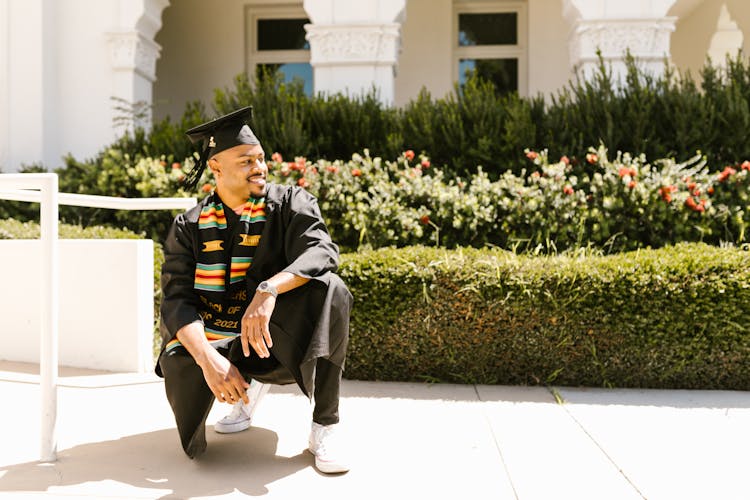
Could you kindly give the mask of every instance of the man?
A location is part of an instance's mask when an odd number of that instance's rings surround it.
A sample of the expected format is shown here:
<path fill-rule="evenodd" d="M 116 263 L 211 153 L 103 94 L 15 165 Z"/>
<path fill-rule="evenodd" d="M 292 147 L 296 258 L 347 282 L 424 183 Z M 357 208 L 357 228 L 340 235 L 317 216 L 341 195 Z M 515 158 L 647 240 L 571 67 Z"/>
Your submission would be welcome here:
<path fill-rule="evenodd" d="M 349 469 L 335 449 L 340 383 L 347 345 L 352 296 L 337 275 L 338 247 L 331 241 L 314 197 L 300 188 L 266 183 L 267 169 L 263 148 L 246 122 L 252 114 L 249 106 L 187 131 L 189 138 L 201 146 L 201 154 L 187 181 L 194 187 L 207 165 L 214 177 L 217 188 L 197 206 L 175 218 L 164 246 L 165 260 L 162 269 L 162 349 L 155 371 L 165 378 L 165 387 L 185 453 L 193 459 L 206 449 L 205 421 L 215 399 L 235 405 L 231 413 L 215 425 L 216 432 L 231 433 L 246 429 L 268 384 L 297 383 L 301 390 L 315 401 L 309 445 L 317 468 L 324 473 L 344 472 Z"/>

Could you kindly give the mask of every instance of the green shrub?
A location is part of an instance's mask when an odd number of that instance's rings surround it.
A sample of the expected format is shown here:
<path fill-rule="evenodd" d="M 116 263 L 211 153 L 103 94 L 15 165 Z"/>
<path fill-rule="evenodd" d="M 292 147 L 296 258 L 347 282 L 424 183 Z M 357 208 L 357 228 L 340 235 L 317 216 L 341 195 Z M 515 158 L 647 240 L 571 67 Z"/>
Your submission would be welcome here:
<path fill-rule="evenodd" d="M 341 94 L 307 97 L 300 82 L 285 83 L 279 74 L 262 73 L 251 81 L 245 73 L 238 75 L 230 88 L 216 89 L 210 114 L 201 102 L 189 102 L 181 118 L 157 120 L 149 133 L 137 128 L 103 149 L 94 160 L 66 159 L 67 168 L 84 165 L 94 173 L 100 169 L 108 151 L 114 150 L 136 162 L 142 158 L 161 158 L 169 164 L 193 157 L 194 149 L 183 132 L 211 117 L 248 105 L 254 106 L 253 126 L 268 152 L 277 151 L 288 157 L 300 156 L 332 160 L 346 158 L 366 148 L 384 158 L 392 158 L 409 149 L 429 155 L 435 165 L 440 166 L 448 178 L 468 177 L 476 173 L 477 164 L 495 181 L 507 170 L 519 176 L 526 162 L 522 151 L 547 149 L 554 157 L 565 155 L 585 170 L 585 157 L 591 145 L 604 144 L 614 151 L 627 151 L 652 158 L 673 158 L 684 163 L 699 150 L 713 165 L 736 164 L 750 157 L 750 146 L 745 133 L 750 123 L 750 61 L 740 58 L 728 59 L 725 70 L 708 62 L 701 71 L 701 86 L 688 74 L 677 74 L 667 66 L 663 75 L 655 76 L 640 68 L 635 58 L 626 57 L 627 75 L 622 83 L 614 80 L 602 59 L 597 73 L 589 80 L 577 78 L 545 100 L 542 96 L 520 97 L 515 93 L 499 94 L 491 83 L 472 78 L 445 96 L 433 96 L 425 90 L 400 109 L 381 104 L 374 90 L 362 96 L 347 97 Z"/>
<path fill-rule="evenodd" d="M 619 153 L 612 160 L 604 147 L 588 152 L 585 169 L 574 167 L 566 157 L 551 162 L 546 152 L 527 151 L 527 168 L 518 175 L 508 172 L 493 182 L 481 168 L 469 178 L 447 179 L 440 169 L 432 168 L 428 158 L 408 151 L 392 162 L 356 153 L 349 162 L 308 161 L 301 156 L 288 163 L 276 154 L 271 164 L 273 181 L 304 186 L 317 196 L 324 217 L 335 240 L 345 249 L 423 244 L 449 247 L 490 245 L 504 248 L 558 250 L 580 247 L 595 247 L 615 251 L 661 246 L 687 241 L 746 243 L 749 239 L 745 229 L 750 222 L 750 161 L 711 174 L 704 159 L 698 156 L 680 164 L 668 158 L 648 163 L 645 157 Z"/>
<path fill-rule="evenodd" d="M 463 249 L 451 250 L 417 247 L 360 252 L 344 255 L 340 272 L 355 298 L 346 373 L 347 378 L 372 380 L 429 381 L 492 384 L 534 384 L 703 389 L 750 389 L 750 308 L 750 252 L 732 248 L 719 248 L 701 244 L 683 244 L 672 247 L 603 256 L 580 253 L 563 256 L 522 256 L 496 249 Z"/>
<path fill-rule="evenodd" d="M 351 98 L 341 95 L 307 97 L 300 82 L 285 84 L 278 74 L 261 74 L 252 82 L 244 73 L 236 77 L 233 87 L 215 90 L 213 109 L 219 115 L 249 104 L 255 107 L 253 126 L 269 152 L 276 151 L 287 157 L 301 156 L 328 159 L 348 158 L 352 153 L 368 148 L 379 156 L 393 158 L 406 149 L 427 153 L 449 178 L 473 175 L 478 164 L 495 181 L 507 170 L 519 175 L 524 165 L 523 149 L 548 149 L 553 156 L 567 155 L 582 165 L 589 146 L 602 143 L 614 150 L 629 151 L 652 158 L 674 157 L 679 162 L 686 161 L 699 149 L 713 165 L 734 164 L 750 158 L 750 148 L 744 132 L 750 124 L 750 63 L 740 57 L 728 60 L 725 70 L 708 63 L 701 69 L 701 86 L 688 74 L 677 74 L 667 66 L 663 75 L 655 76 L 640 68 L 635 58 L 626 57 L 627 76 L 621 83 L 613 79 L 603 59 L 597 72 L 589 81 L 578 77 L 546 100 L 539 96 L 522 98 L 515 94 L 498 94 L 491 83 L 472 78 L 445 96 L 433 97 L 425 90 L 401 109 L 381 105 L 374 92 Z M 197 103 L 189 104 L 179 128 L 166 121 L 156 125 L 151 139 L 123 151 L 131 155 L 165 156 L 179 160 L 192 153 L 182 133 L 206 115 Z"/>
<path fill-rule="evenodd" d="M 133 198 L 150 197 L 187 197 L 196 195 L 183 189 L 183 183 L 186 170 L 192 168 L 193 161 L 190 157 L 182 162 L 168 162 L 165 157 L 152 158 L 148 157 L 132 157 L 118 149 L 109 149 L 101 152 L 94 162 L 80 162 L 69 156 L 66 160 L 66 168 L 58 170 L 60 191 L 63 192 Z M 64 222 L 86 226 L 104 224 L 119 227 L 124 227 L 139 233 L 145 233 L 148 237 L 157 241 L 163 240 L 173 219 L 177 212 L 165 210 L 151 211 L 131 211 L 61 206 L 60 217 Z"/>

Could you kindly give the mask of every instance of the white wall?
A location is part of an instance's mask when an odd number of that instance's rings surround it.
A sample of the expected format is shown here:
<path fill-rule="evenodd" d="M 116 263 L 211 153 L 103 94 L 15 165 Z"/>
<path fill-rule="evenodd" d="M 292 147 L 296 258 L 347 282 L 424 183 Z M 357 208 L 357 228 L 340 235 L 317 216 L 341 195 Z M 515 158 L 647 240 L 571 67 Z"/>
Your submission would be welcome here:
<path fill-rule="evenodd" d="M 155 118 L 160 119 L 168 115 L 175 119 L 181 116 L 188 101 L 197 100 L 204 102 L 212 114 L 213 88 L 233 87 L 233 77 L 246 70 L 245 30 L 245 3 L 241 0 L 222 0 L 220 10 L 214 4 L 200 0 L 179 0 L 165 9 L 162 16 L 163 26 L 155 38 L 162 47 L 161 57 L 157 63 L 157 80 L 154 85 Z M 395 105 L 402 106 L 417 96 L 423 86 L 435 97 L 442 97 L 453 90 L 454 75 L 452 69 L 453 51 L 452 26 L 453 0 L 408 0 L 406 4 L 406 18 L 401 31 L 401 49 L 395 80 Z M 569 27 L 562 14 L 562 0 L 531 0 L 529 7 L 529 65 L 528 94 L 549 93 L 565 85 L 570 77 L 569 55 L 567 43 Z M 254 8 L 251 2 L 246 8 Z"/>
<path fill-rule="evenodd" d="M 112 123 L 115 115 L 111 98 L 116 95 L 132 102 L 151 99 L 151 82 L 136 72 L 155 54 L 141 44 L 136 49 L 129 47 L 120 53 L 133 60 L 132 67 L 115 69 L 113 52 L 109 42 L 111 32 L 132 33 L 139 29 L 147 38 L 149 29 L 158 29 L 160 9 L 166 0 L 4 0 L 0 4 L 0 130 L 0 167 L 7 172 L 18 170 L 23 164 L 42 163 L 49 168 L 61 167 L 63 155 L 70 153 L 79 159 L 88 159 L 117 137 Z"/>
<path fill-rule="evenodd" d="M 0 171 L 9 171 L 9 130 L 10 114 L 9 83 L 10 77 L 9 54 L 10 26 L 10 2 L 0 2 Z"/>
<path fill-rule="evenodd" d="M 399 57 L 395 82 L 395 98 L 394 103 L 398 106 L 403 106 L 418 95 L 423 86 L 433 97 L 442 98 L 453 89 L 452 60 L 453 45 L 450 35 L 452 28 L 452 0 L 407 0 L 405 21 L 402 26 L 401 35 L 402 50 Z"/>
<path fill-rule="evenodd" d="M 181 117 L 186 103 L 197 99 L 207 104 L 207 111 L 212 115 L 213 88 L 233 87 L 233 80 L 236 75 L 245 71 L 245 0 L 235 0 L 208 1 L 202 0 L 173 0 L 162 14 L 163 26 L 154 40 L 162 46 L 161 56 L 157 63 L 157 80 L 154 85 L 154 118 L 158 119 L 169 115 L 174 119 Z"/>
<path fill-rule="evenodd" d="M 50 93 L 54 92 L 49 80 L 54 77 L 54 66 L 50 65 L 45 68 L 45 63 L 54 58 L 52 54 L 44 54 L 45 49 L 54 49 L 54 43 L 49 42 L 55 35 L 50 18 L 44 15 L 45 10 L 53 7 L 48 0 L 7 0 L 6 10 L 5 45 L 7 68 L 7 114 L 4 118 L 8 124 L 4 141 L 0 145 L 3 150 L 4 163 L 3 167 L 5 171 L 15 171 L 22 161 L 28 163 L 44 161 L 52 156 L 45 150 L 54 148 L 55 138 L 47 136 L 46 132 L 54 125 L 56 115 Z"/>
<path fill-rule="evenodd" d="M 676 67 L 682 71 L 688 70 L 695 78 L 704 64 L 711 40 L 717 28 L 717 24 L 722 4 L 727 4 L 730 16 L 744 33 L 743 51 L 746 59 L 750 52 L 750 3 L 746 0 L 702 0 L 694 9 L 678 19 L 675 31 L 672 36 L 671 43 L 672 60 Z"/>
<path fill-rule="evenodd" d="M 453 0 L 408 0 L 405 23 L 402 28 L 402 48 L 396 80 L 396 105 L 403 105 L 418 95 L 423 86 L 435 97 L 442 97 L 452 90 L 455 77 L 453 70 L 453 52 L 455 45 L 453 30 Z M 525 94 L 530 96 L 552 93 L 564 86 L 572 75 L 569 63 L 568 36 L 570 26 L 563 16 L 561 0 L 531 0 L 528 4 L 528 39 L 524 42 L 528 48 L 528 87 Z"/>
<path fill-rule="evenodd" d="M 61 77 L 55 82 L 58 90 L 57 106 L 60 119 L 58 128 L 59 144 L 55 149 L 48 166 L 61 165 L 60 157 L 72 152 L 77 159 L 91 158 L 101 149 L 114 140 L 115 134 L 112 123 L 114 113 L 111 98 L 114 94 L 114 87 L 111 56 L 106 37 L 107 32 L 117 27 L 116 4 L 110 0 L 64 0 L 65 9 L 59 9 L 58 23 L 59 29 L 58 54 Z"/>
<path fill-rule="evenodd" d="M 571 27 L 563 15 L 563 0 L 529 0 L 529 37 L 528 44 L 529 86 L 527 95 L 534 96 L 538 94 L 549 95 L 556 92 L 567 84 L 573 74 L 570 67 L 570 54 L 568 44 L 568 38 Z"/>
<path fill-rule="evenodd" d="M 146 372 L 153 369 L 153 242 L 149 240 L 60 240 L 59 360 L 61 365 L 76 367 L 127 372 Z M 5 263 L 3 285 L 0 289 L 0 359 L 23 362 L 38 362 L 39 358 L 41 275 L 40 240 L 1 240 L 0 255 Z"/>

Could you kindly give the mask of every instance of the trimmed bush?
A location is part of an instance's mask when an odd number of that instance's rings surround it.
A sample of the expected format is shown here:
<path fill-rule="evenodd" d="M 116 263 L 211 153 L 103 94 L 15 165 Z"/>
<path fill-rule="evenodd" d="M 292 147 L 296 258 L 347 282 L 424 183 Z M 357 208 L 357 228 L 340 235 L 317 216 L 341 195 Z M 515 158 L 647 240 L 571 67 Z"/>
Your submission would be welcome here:
<path fill-rule="evenodd" d="M 672 247 L 603 256 L 573 254 L 566 256 L 523 256 L 499 250 L 411 248 L 378 250 L 345 255 L 340 272 L 355 298 L 346 376 L 353 379 L 499 384 L 546 384 L 590 386 L 750 390 L 750 252 L 733 248 L 719 248 L 701 244 L 682 244 Z"/>

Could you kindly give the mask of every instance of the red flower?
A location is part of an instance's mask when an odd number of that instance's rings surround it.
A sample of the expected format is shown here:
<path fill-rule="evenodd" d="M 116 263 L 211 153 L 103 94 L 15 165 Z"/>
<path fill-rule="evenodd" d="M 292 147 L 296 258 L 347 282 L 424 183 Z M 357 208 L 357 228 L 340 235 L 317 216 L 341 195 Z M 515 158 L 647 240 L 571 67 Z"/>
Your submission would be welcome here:
<path fill-rule="evenodd" d="M 278 163 L 284 162 L 281 154 L 277 152 L 274 152 L 271 157 L 272 161 Z"/>
<path fill-rule="evenodd" d="M 700 196 L 701 192 L 699 189 L 696 189 L 692 191 L 693 196 Z"/>
<path fill-rule="evenodd" d="M 566 195 L 570 195 L 574 194 L 574 190 L 572 186 L 568 185 L 566 185 L 563 190 L 563 191 Z"/>
<path fill-rule="evenodd" d="M 174 170 L 179 169 L 181 168 L 181 164 L 178 162 L 173 162 L 171 168 Z"/>
<path fill-rule="evenodd" d="M 202 186 L 201 190 L 205 193 L 209 193 L 212 189 L 212 187 L 210 183 L 206 183 Z"/>
<path fill-rule="evenodd" d="M 356 168 L 353 168 L 351 172 L 354 177 L 358 177 L 362 175 L 362 173 L 360 169 Z"/>
<path fill-rule="evenodd" d="M 530 160 L 533 161 L 538 158 L 538 153 L 534 151 L 530 151 L 526 153 L 526 157 Z"/>
<path fill-rule="evenodd" d="M 570 161 L 568 157 L 564 155 L 560 158 L 560 162 L 564 163 L 566 166 L 570 164 Z"/>
<path fill-rule="evenodd" d="M 620 167 L 618 173 L 620 177 L 623 177 L 630 174 L 630 169 L 626 167 Z"/>
<path fill-rule="evenodd" d="M 428 215 L 422 215 L 419 220 L 421 224 L 426 225 L 427 225 L 430 223 L 430 219 Z"/>
<path fill-rule="evenodd" d="M 427 159 L 423 159 L 421 162 L 421 164 L 422 168 L 426 169 L 430 168 L 431 164 L 429 160 Z"/>
<path fill-rule="evenodd" d="M 659 192 L 663 200 L 669 203 L 672 201 L 671 193 L 676 191 L 677 190 L 676 186 L 672 185 L 667 185 L 669 186 L 663 186 L 659 188 Z"/>
<path fill-rule="evenodd" d="M 412 150 L 408 150 L 403 153 L 405 158 L 408 160 L 406 161 L 411 161 L 414 159 L 415 155 L 414 151 Z"/>
<path fill-rule="evenodd" d="M 744 170 L 749 170 L 750 172 L 750 161 L 745 160 L 741 165 L 741 169 Z"/>
<path fill-rule="evenodd" d="M 691 182 L 687 183 L 687 189 L 690 191 L 694 190 L 696 186 L 696 183 L 694 182 Z"/>
<path fill-rule="evenodd" d="M 598 155 L 594 153 L 589 153 L 586 155 L 586 159 L 589 164 L 594 164 L 598 162 L 598 160 L 599 162 Z"/>
<path fill-rule="evenodd" d="M 705 206 L 706 200 L 700 200 L 700 204 L 696 202 L 694 197 L 691 196 L 686 199 L 685 203 L 688 207 L 694 211 L 699 212 L 705 212 Z"/>
<path fill-rule="evenodd" d="M 710 195 L 714 194 L 714 190 L 715 191 L 713 187 L 709 187 L 707 190 L 708 194 Z"/>
<path fill-rule="evenodd" d="M 336 165 L 327 165 L 326 168 L 327 172 L 335 174 L 336 173 L 338 173 L 339 169 L 340 168 Z"/>
<path fill-rule="evenodd" d="M 718 175 L 718 180 L 719 182 L 723 182 L 730 176 L 736 174 L 736 170 L 730 166 L 726 166 L 722 172 Z"/>
<path fill-rule="evenodd" d="M 303 187 L 301 188 L 306 188 L 310 185 L 306 178 L 302 177 L 303 178 L 299 178 L 297 182 L 298 186 Z"/>
<path fill-rule="evenodd" d="M 629 188 L 632 189 L 636 186 L 636 181 L 630 181 L 628 185 Z"/>

